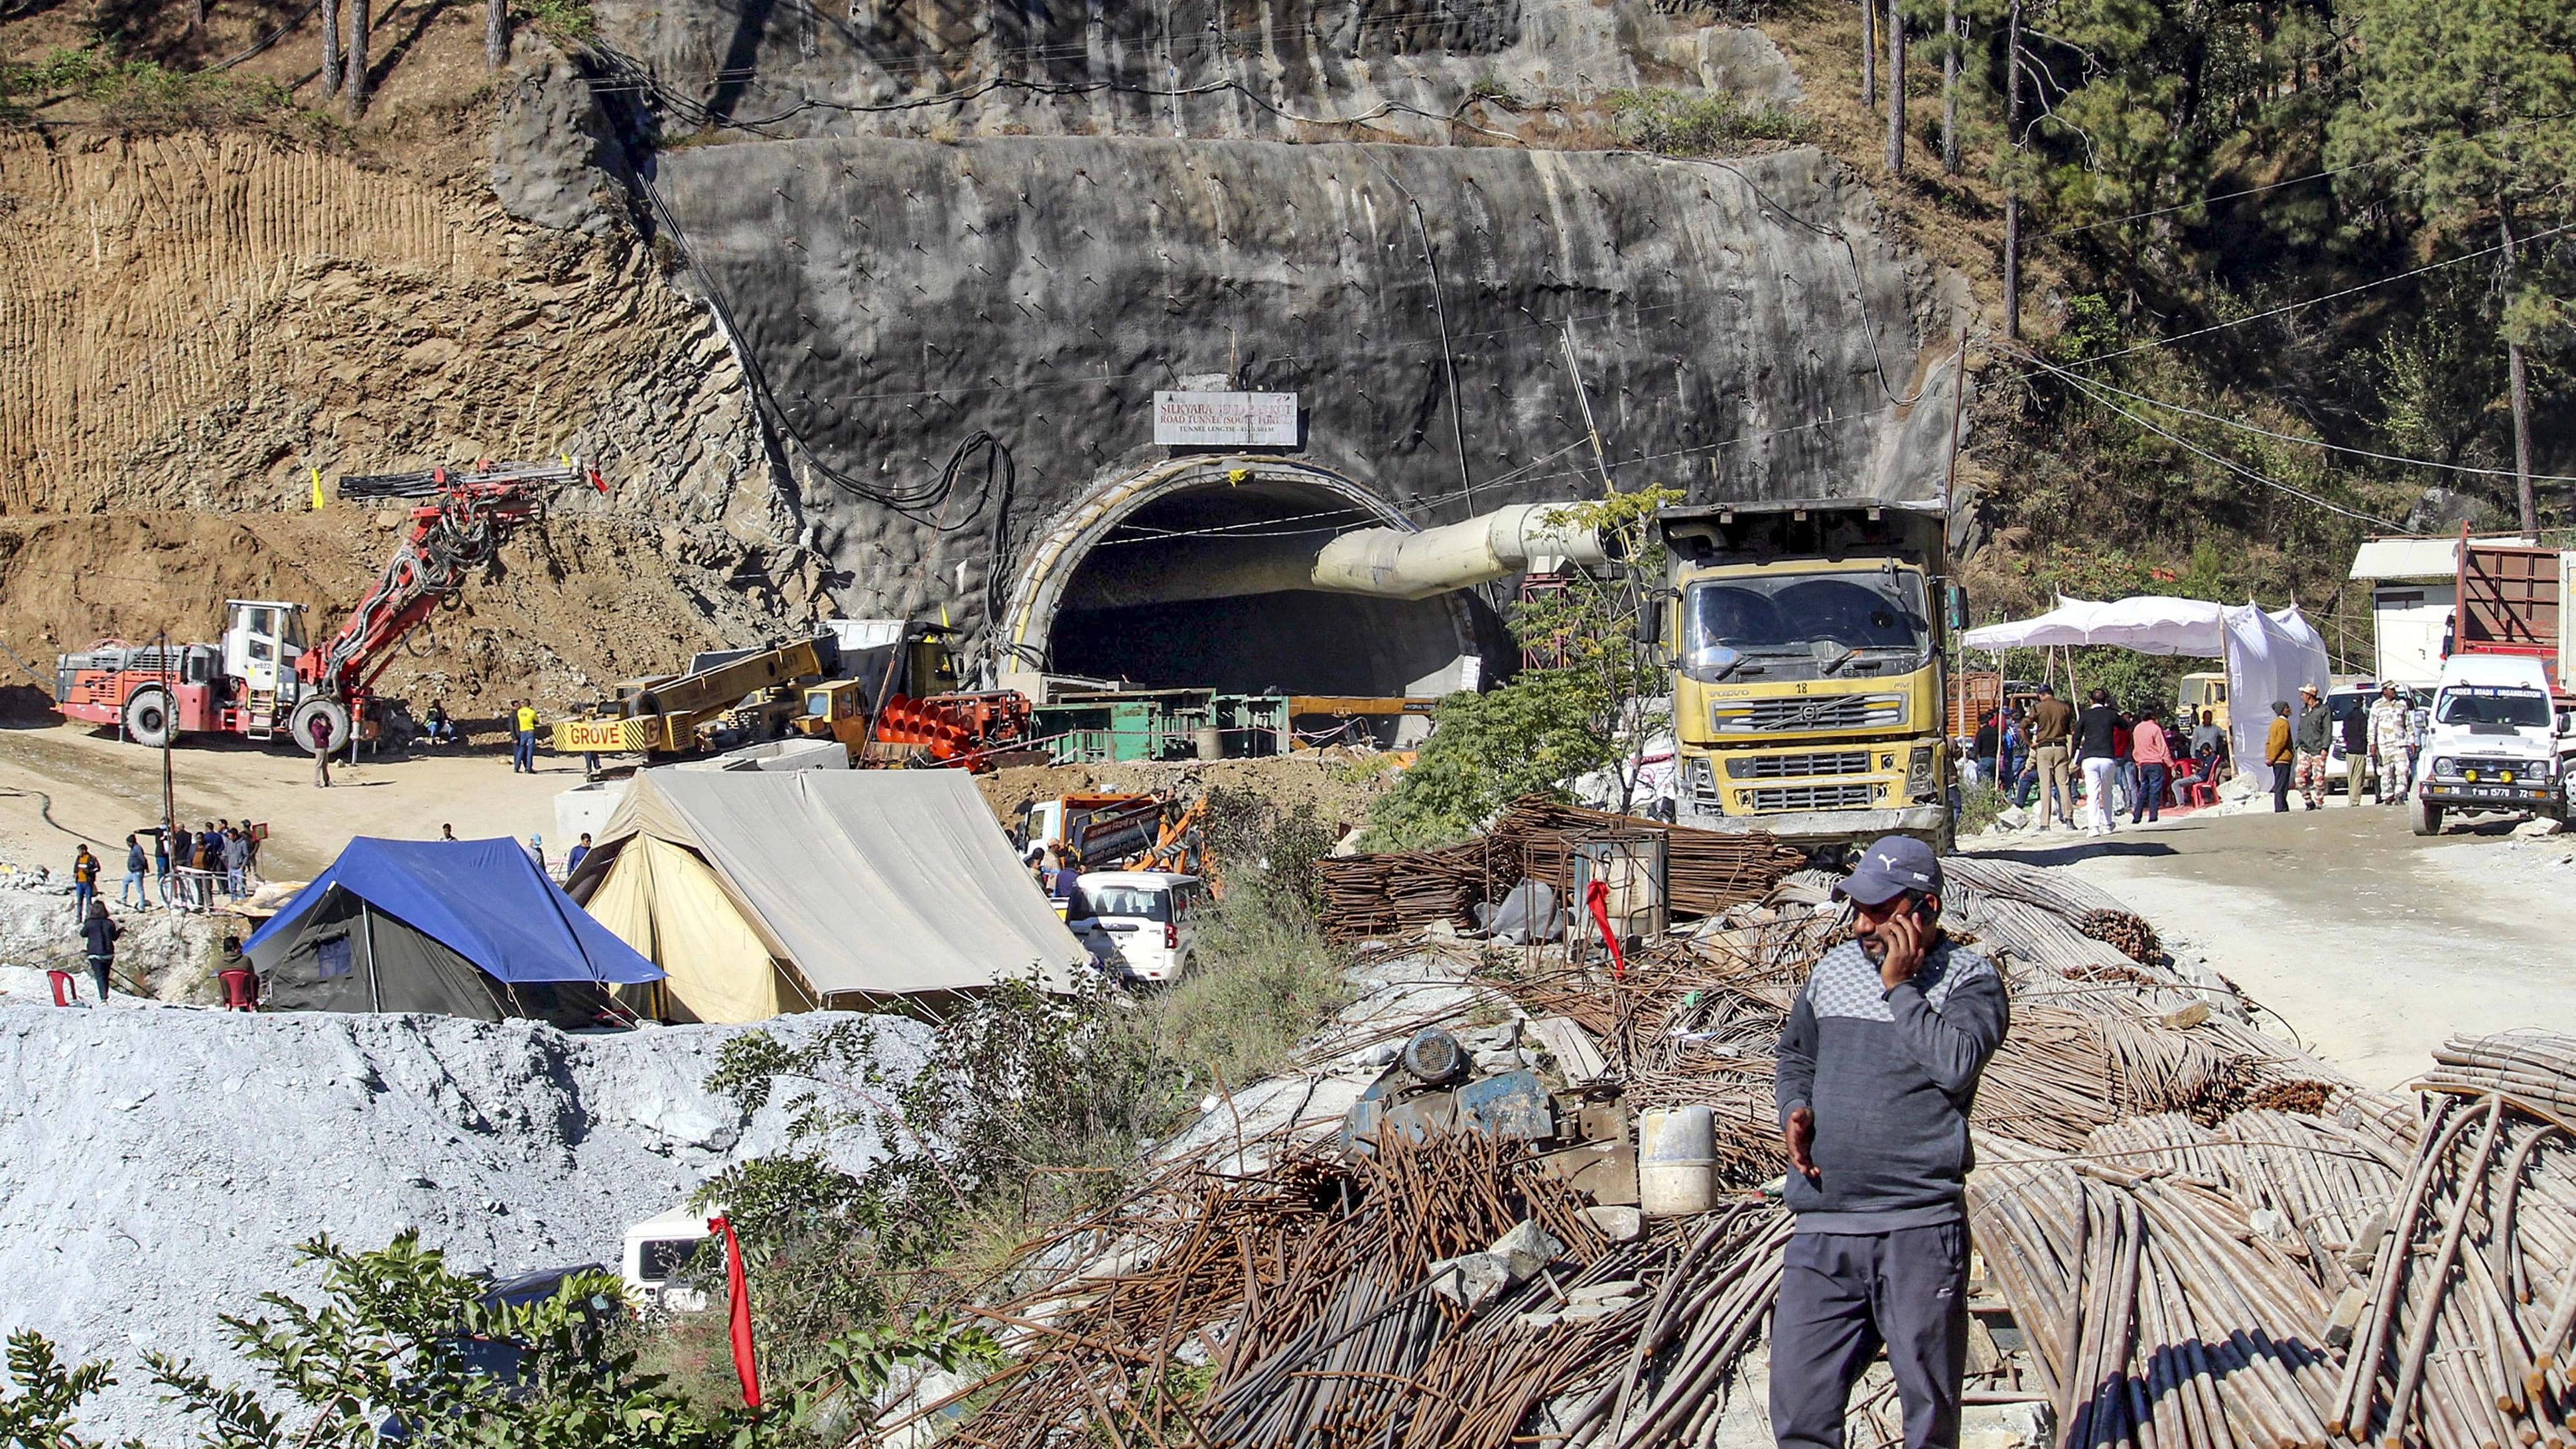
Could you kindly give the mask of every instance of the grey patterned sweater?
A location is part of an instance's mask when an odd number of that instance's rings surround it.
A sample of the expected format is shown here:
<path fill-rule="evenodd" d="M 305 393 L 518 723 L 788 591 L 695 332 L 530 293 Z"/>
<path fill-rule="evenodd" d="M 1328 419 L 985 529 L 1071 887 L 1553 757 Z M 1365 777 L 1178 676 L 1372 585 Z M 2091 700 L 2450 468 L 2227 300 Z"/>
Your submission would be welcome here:
<path fill-rule="evenodd" d="M 1987 957 L 1944 940 L 1935 945 L 1913 979 L 1889 992 L 1858 941 L 1837 946 L 1820 960 L 1794 1003 L 1778 1047 L 1777 1102 L 1782 1124 L 1797 1107 L 1811 1107 L 1817 1121 L 1812 1156 L 1821 1178 L 1812 1182 L 1794 1170 L 1788 1174 L 1785 1204 L 1797 1214 L 1796 1232 L 1876 1233 L 1959 1221 L 1966 1173 L 1973 1164 L 1967 1124 L 1980 1073 L 2008 1029 L 2008 995 L 1999 974 Z"/>

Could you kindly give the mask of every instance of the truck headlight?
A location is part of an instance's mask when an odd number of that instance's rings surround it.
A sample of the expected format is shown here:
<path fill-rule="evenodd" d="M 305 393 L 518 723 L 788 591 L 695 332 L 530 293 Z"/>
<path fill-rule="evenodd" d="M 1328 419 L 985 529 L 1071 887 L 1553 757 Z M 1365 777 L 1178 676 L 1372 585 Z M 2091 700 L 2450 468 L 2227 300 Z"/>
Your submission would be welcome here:
<path fill-rule="evenodd" d="M 1934 788 L 1935 748 L 1917 747 L 1912 753 L 1907 772 L 1906 785 L 1909 796 L 1919 797 L 1930 794 Z"/>
<path fill-rule="evenodd" d="M 1718 789 L 1715 770 L 1708 756 L 1694 756 L 1689 759 L 1686 781 L 1686 790 L 1693 799 L 1703 804 L 1711 811 L 1723 814 L 1723 793 Z"/>
<path fill-rule="evenodd" d="M 2447 757 L 2435 757 L 2431 763 L 2432 774 L 2447 776 L 2455 774 L 2454 761 Z"/>

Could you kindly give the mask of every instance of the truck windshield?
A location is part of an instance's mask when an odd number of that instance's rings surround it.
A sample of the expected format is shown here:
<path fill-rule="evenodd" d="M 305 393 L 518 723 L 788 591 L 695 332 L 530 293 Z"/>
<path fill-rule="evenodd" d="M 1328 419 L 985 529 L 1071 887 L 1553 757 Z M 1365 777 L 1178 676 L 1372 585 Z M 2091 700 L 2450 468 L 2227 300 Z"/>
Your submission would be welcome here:
<path fill-rule="evenodd" d="M 1798 678 L 1911 671 L 1922 666 L 1930 641 L 1921 577 L 1917 574 L 1875 572 L 1731 578 L 1688 585 L 1683 597 L 1683 670 L 1691 678 L 1705 682 L 1741 677 Z"/>
<path fill-rule="evenodd" d="M 2550 696 L 2535 690 L 2500 688 L 2455 687 L 2442 692 L 2436 723 L 2448 725 L 2488 725 L 2546 728 L 2553 722 Z"/>

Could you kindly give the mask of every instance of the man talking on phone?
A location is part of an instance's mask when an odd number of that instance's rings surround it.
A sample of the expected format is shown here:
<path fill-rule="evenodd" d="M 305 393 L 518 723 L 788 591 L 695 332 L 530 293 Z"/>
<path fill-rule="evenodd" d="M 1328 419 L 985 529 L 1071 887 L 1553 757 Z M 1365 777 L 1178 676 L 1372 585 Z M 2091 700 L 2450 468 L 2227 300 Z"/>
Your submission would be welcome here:
<path fill-rule="evenodd" d="M 1879 1348 L 1885 1348 L 1901 1398 L 1908 1449 L 1956 1449 L 1967 1331 L 1965 1176 L 1972 1164 L 1968 1120 L 1980 1073 L 2008 1029 L 2008 993 L 1986 957 L 1946 939 L 1937 921 L 1943 881 L 1935 852 L 1921 841 L 1892 835 L 1875 843 L 1835 893 L 1853 906 L 1856 937 L 1823 956 L 1795 1000 L 1778 1048 L 1777 1102 L 1790 1164 L 1784 1196 L 1797 1221 L 1786 1254 L 1772 1333 L 1769 1410 L 1782 1449 L 1842 1449 L 1849 1391 Z"/>

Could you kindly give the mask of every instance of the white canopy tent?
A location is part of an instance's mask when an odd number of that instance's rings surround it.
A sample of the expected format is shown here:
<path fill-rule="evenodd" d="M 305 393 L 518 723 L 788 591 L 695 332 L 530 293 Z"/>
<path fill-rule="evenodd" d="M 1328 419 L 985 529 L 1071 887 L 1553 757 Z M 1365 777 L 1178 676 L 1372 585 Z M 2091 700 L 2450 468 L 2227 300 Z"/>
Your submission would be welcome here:
<path fill-rule="evenodd" d="M 2142 596 L 2099 602 L 2060 597 L 2056 608 L 2033 619 L 2003 622 L 1966 631 L 1961 640 L 1966 647 L 1994 651 L 2013 648 L 2119 647 L 2153 655 L 2221 658 L 2228 678 L 2232 750 L 2240 769 L 2261 761 L 2272 700 L 2288 699 L 2298 714 L 2300 685 L 2313 683 L 2322 694 L 2328 687 L 2330 667 L 2324 640 L 2293 605 L 2272 613 L 2252 604 L 2232 607 L 2201 600 L 2164 596 Z"/>

